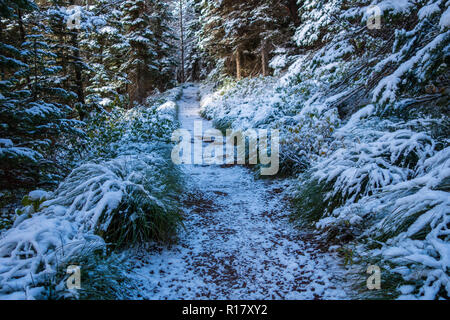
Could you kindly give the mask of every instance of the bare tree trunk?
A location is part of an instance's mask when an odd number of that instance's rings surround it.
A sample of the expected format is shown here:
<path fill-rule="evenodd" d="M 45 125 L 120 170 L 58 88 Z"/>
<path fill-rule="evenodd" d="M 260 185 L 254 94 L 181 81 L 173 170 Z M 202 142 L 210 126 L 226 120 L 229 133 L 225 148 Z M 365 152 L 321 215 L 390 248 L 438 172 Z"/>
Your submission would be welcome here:
<path fill-rule="evenodd" d="M 242 63 L 241 58 L 241 53 L 239 48 L 238 48 L 235 53 L 236 65 L 236 75 L 238 80 L 241 80 L 242 76 L 242 72 L 241 63 Z"/>
<path fill-rule="evenodd" d="M 71 30 L 71 41 L 70 43 L 72 47 L 73 62 L 74 68 L 75 77 L 74 81 L 75 85 L 75 91 L 77 95 L 77 101 L 79 104 L 79 108 L 82 108 L 85 103 L 85 98 L 83 86 L 82 68 L 83 70 L 82 58 L 80 54 L 78 35 L 78 30 Z M 80 120 L 83 120 L 87 116 L 87 112 L 85 110 L 79 109 Z M 76 4 L 74 0 L 70 1 L 70 5 Z"/>
<path fill-rule="evenodd" d="M 17 15 L 18 19 L 19 29 L 20 38 L 22 43 L 25 42 L 25 36 L 26 38 L 23 22 L 21 9 L 17 9 Z"/>
<path fill-rule="evenodd" d="M 297 0 L 286 0 L 285 3 L 285 5 L 288 9 L 291 16 L 291 18 L 295 26 L 298 27 L 300 24 L 300 18 L 298 14 L 299 7 L 299 3 L 298 5 Z"/>
<path fill-rule="evenodd" d="M 179 0 L 180 20 L 180 28 L 181 48 L 181 83 L 184 83 L 185 81 L 185 67 L 184 54 L 185 56 L 184 47 L 184 35 L 183 16 L 183 0 Z"/>
<path fill-rule="evenodd" d="M 268 59 L 267 46 L 267 42 L 264 40 L 262 44 L 261 53 L 262 72 L 263 76 L 265 77 L 269 75 L 268 68 Z"/>
<path fill-rule="evenodd" d="M 85 103 L 83 86 L 82 71 L 82 59 L 81 59 L 79 46 L 78 39 L 78 32 L 73 32 L 72 35 L 71 40 L 71 44 L 73 48 L 74 65 L 75 73 L 75 78 L 76 92 L 78 96 L 78 102 L 82 103 L 83 104 Z"/>
<path fill-rule="evenodd" d="M 136 102 L 140 103 L 142 102 L 143 93 L 142 86 L 142 71 L 140 63 L 138 66 L 137 64 L 136 77 L 136 84 L 135 95 L 132 102 L 138 101 Z"/>

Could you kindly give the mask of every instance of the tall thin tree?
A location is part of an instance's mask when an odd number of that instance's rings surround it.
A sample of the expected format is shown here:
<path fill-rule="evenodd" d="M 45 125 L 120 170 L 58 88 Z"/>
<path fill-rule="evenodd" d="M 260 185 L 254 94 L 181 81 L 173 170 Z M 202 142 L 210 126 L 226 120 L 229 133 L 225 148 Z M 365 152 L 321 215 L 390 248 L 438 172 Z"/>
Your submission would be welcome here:
<path fill-rule="evenodd" d="M 179 0 L 180 21 L 180 32 L 181 52 L 181 83 L 184 83 L 185 81 L 185 65 L 184 40 L 184 33 L 183 14 L 183 0 Z"/>

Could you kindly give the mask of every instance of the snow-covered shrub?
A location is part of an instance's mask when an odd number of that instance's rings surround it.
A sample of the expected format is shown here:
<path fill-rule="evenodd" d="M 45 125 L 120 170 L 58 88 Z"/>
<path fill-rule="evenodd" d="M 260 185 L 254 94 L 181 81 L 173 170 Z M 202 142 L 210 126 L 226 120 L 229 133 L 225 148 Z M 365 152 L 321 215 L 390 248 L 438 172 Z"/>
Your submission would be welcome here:
<path fill-rule="evenodd" d="M 0 241 L 0 259 L 1 263 L 0 276 L 0 293 L 3 298 L 18 299 L 41 297 L 45 294 L 45 287 L 49 278 L 54 275 L 58 266 L 70 262 L 71 258 L 83 253 L 89 254 L 104 247 L 104 242 L 100 237 L 92 235 L 84 236 L 78 232 L 76 224 L 72 224 L 69 220 L 62 219 L 62 211 L 43 214 L 36 214 L 31 218 L 23 221 L 5 233 Z M 88 253 L 85 248 L 89 248 Z"/>
<path fill-rule="evenodd" d="M 26 204 L 30 204 L 30 209 L 24 208 L 24 214 L 18 216 L 12 228 L 3 234 L 0 240 L 0 296 L 7 298 L 45 298 L 50 296 L 48 290 L 50 281 L 52 290 L 58 290 L 57 296 L 64 295 L 64 284 L 58 275 L 63 267 L 69 264 L 80 264 L 90 259 L 89 255 L 105 249 L 107 243 L 114 247 L 150 240 L 166 240 L 172 236 L 182 221 L 177 206 L 177 195 L 180 191 L 180 178 L 176 169 L 170 160 L 170 130 L 177 127 L 175 102 L 166 101 L 160 105 L 142 106 L 126 112 L 115 122 L 121 128 L 108 147 L 101 146 L 104 156 L 75 168 L 53 193 L 44 195 L 37 192 L 30 194 Z M 98 266 L 88 263 L 94 273 L 104 268 L 102 264 Z M 39 207 L 35 208 L 34 201 L 39 201 Z"/>
<path fill-rule="evenodd" d="M 401 298 L 418 298 L 433 299 L 437 297 L 447 297 L 450 291 L 448 271 L 450 264 L 448 229 L 450 214 L 450 167 L 448 142 L 438 143 L 427 134 L 406 129 L 411 123 L 394 123 L 398 130 L 386 133 L 386 124 L 380 125 L 384 130 L 379 131 L 372 129 L 376 126 L 366 119 L 366 125 L 360 124 L 352 128 L 358 135 L 354 136 L 347 132 L 347 140 L 343 142 L 347 147 L 339 149 L 318 161 L 307 174 L 301 175 L 294 202 L 297 208 L 296 221 L 310 223 L 325 231 L 324 236 L 334 241 L 345 242 L 356 239 L 366 245 L 360 245 L 358 251 L 364 259 L 375 260 L 384 267 L 387 278 L 389 273 L 400 274 L 404 282 L 399 282 L 392 290 L 398 289 Z M 344 127 L 338 131 L 338 135 L 349 128 Z M 351 145 L 345 144 L 354 141 Z"/>
<path fill-rule="evenodd" d="M 246 79 L 238 82 L 230 83 L 212 93 L 204 88 L 202 95 L 202 114 L 205 118 L 212 119 L 215 127 L 223 130 L 228 129 L 243 130 L 258 128 L 268 128 L 280 130 L 280 160 L 282 164 L 281 169 L 281 174 L 289 174 L 302 171 L 309 166 L 313 158 L 328 152 L 330 138 L 340 122 L 337 114 L 336 109 L 328 110 L 321 105 L 313 103 L 307 107 L 297 109 L 296 111 L 289 107 L 287 102 L 282 100 L 286 96 L 279 93 L 276 79 L 271 77 L 266 78 Z"/>
<path fill-rule="evenodd" d="M 67 282 L 71 274 L 67 272 L 68 267 L 73 266 L 70 261 L 64 264 L 58 265 L 56 272 L 47 278 L 43 298 L 52 300 L 59 299 L 76 299 L 85 300 L 89 299 L 100 300 L 129 299 L 129 291 L 134 284 L 127 274 L 129 271 L 124 266 L 124 262 L 126 255 L 104 250 L 96 252 L 87 247 L 75 257 L 73 257 L 69 260 L 76 261 L 80 267 L 81 288 L 74 290 L 67 289 Z"/>
<path fill-rule="evenodd" d="M 108 252 L 106 245 L 100 237 L 90 236 L 77 236 L 69 238 L 64 237 L 69 229 L 70 222 L 65 223 L 67 228 L 46 217 L 39 220 L 32 220 L 18 228 L 12 229 L 8 236 L 9 242 L 1 244 L 0 259 L 2 266 L 0 273 L 0 295 L 2 299 L 69 299 L 92 298 L 111 299 L 124 296 L 128 280 L 124 274 L 120 262 L 114 253 Z M 68 290 L 66 283 L 71 273 L 67 273 L 67 268 L 73 265 L 79 266 L 81 271 L 81 290 Z M 32 228 L 32 223 L 39 223 L 43 224 Z M 72 234 L 77 233 L 74 229 Z M 35 241 L 39 239 L 39 244 Z"/>
<path fill-rule="evenodd" d="M 22 209 L 16 209 L 16 214 L 20 215 L 24 214 L 28 217 L 29 217 L 34 213 L 39 211 L 42 204 L 44 202 L 49 198 L 50 194 L 47 192 L 43 190 L 35 190 L 33 191 L 32 191 L 27 195 L 23 198 L 21 203 L 23 207 Z"/>
<path fill-rule="evenodd" d="M 411 123 L 384 121 L 376 116 L 369 120 L 365 119 L 366 125 L 354 126 L 352 132 L 347 131 L 350 122 L 335 133 L 334 138 L 338 138 L 335 146 L 341 147 L 317 160 L 311 170 L 315 172 L 311 178 L 319 183 L 323 183 L 329 187 L 330 191 L 326 193 L 324 199 L 329 205 L 329 209 L 324 214 L 328 214 L 338 207 L 355 203 L 364 197 L 374 195 L 391 185 L 414 179 L 426 160 L 436 153 L 436 143 L 433 138 L 423 132 L 417 132 L 411 129 Z"/>
<path fill-rule="evenodd" d="M 366 233 L 371 233 L 376 240 L 387 241 L 380 248 L 372 252 L 373 256 L 378 256 L 388 264 L 393 264 L 391 272 L 400 274 L 408 282 L 414 283 L 416 286 L 410 286 L 410 290 L 403 289 L 401 298 L 412 298 L 433 299 L 437 297 L 448 297 L 450 290 L 450 280 L 449 276 L 450 258 L 449 230 L 450 216 L 450 148 L 447 147 L 425 161 L 423 165 L 417 173 L 417 177 L 411 180 L 387 187 L 383 193 L 377 198 L 368 200 L 365 205 L 382 213 L 383 219 L 372 226 Z"/>
<path fill-rule="evenodd" d="M 355 239 L 379 248 L 370 254 L 383 263 L 387 270 L 399 273 L 410 286 L 396 287 L 404 298 L 422 298 L 449 297 L 448 269 L 450 265 L 447 227 L 449 214 L 448 159 L 448 90 L 449 29 L 445 23 L 449 2 L 432 0 L 420 2 L 406 1 L 359 1 L 350 5 L 345 1 L 330 1 L 310 0 L 301 7 L 302 22 L 296 33 L 296 41 L 300 47 L 308 49 L 290 68 L 282 80 L 281 100 L 294 111 L 307 109 L 312 105 L 322 104 L 325 111 L 337 108 L 341 120 L 349 119 L 345 125 L 330 136 L 329 152 L 311 161 L 312 169 L 300 177 L 295 201 L 301 221 L 314 222 L 316 227 L 326 230 L 325 235 L 344 241 Z M 368 21 L 368 5 L 377 5 L 381 11 L 381 31 L 369 31 L 362 26 Z"/>
<path fill-rule="evenodd" d="M 276 127 L 280 128 L 282 133 L 280 143 L 280 162 L 282 166 L 281 170 L 286 173 L 299 173 L 308 169 L 313 162 L 319 158 L 331 152 L 334 142 L 332 138 L 334 133 L 340 122 L 339 118 L 335 109 L 327 110 L 321 110 L 315 106 L 303 109 L 298 115 L 291 117 L 284 117 L 277 123 Z"/>
<path fill-rule="evenodd" d="M 296 197 L 305 208 L 319 206 L 320 212 L 314 210 L 306 220 L 313 221 L 323 218 L 318 226 L 328 225 L 336 222 L 343 213 L 338 208 L 345 205 L 350 206 L 365 196 L 373 194 L 392 183 L 404 181 L 414 172 L 406 167 L 395 166 L 401 153 L 405 159 L 408 155 L 398 152 L 398 157 L 391 157 L 390 151 L 395 147 L 401 147 L 399 141 L 392 139 L 392 134 L 387 134 L 375 138 L 371 141 L 366 143 L 356 142 L 351 145 L 344 145 L 332 153 L 321 158 L 310 170 L 311 174 L 302 176 L 299 188 L 300 192 Z M 395 132 L 394 137 L 399 136 L 408 140 L 410 132 Z M 312 198 L 308 195 L 312 189 L 320 191 Z M 354 209 L 353 205 L 345 214 L 346 219 Z M 398 139 L 403 143 L 403 139 Z M 328 218 L 331 214 L 332 218 Z"/>
<path fill-rule="evenodd" d="M 170 162 L 156 154 L 147 155 L 141 154 L 132 156 L 122 156 L 102 164 L 86 164 L 74 170 L 55 192 L 54 199 L 47 201 L 43 205 L 50 209 L 55 206 L 61 206 L 69 208 L 66 214 L 66 218 L 80 224 L 79 230 L 88 233 L 93 232 L 100 235 L 108 241 L 117 244 L 140 242 L 155 239 L 164 240 L 172 234 L 180 219 L 174 200 L 174 190 L 177 186 L 176 168 L 170 166 Z"/>
<path fill-rule="evenodd" d="M 389 185 L 396 184 L 409 179 L 414 176 L 414 169 L 419 161 L 423 161 L 434 152 L 434 144 L 432 139 L 423 133 L 415 133 L 408 130 L 397 130 L 399 131 L 385 133 L 380 137 L 371 142 L 365 143 L 356 143 L 352 146 L 338 150 L 316 166 L 317 172 L 315 176 L 319 181 L 323 181 L 334 186 L 333 191 L 326 196 L 327 201 L 334 204 L 331 208 L 351 202 L 356 202 L 363 197 L 373 194 Z"/>
<path fill-rule="evenodd" d="M 274 86 L 277 80 L 274 78 L 268 77 L 264 78 L 247 79 L 237 82 L 227 82 L 218 90 L 212 93 L 203 92 L 201 104 L 202 108 L 201 112 L 204 117 L 211 119 L 222 128 L 230 128 L 243 130 L 251 128 L 256 128 L 266 125 L 270 122 L 273 110 L 273 104 L 277 103 L 277 96 L 274 91 Z"/>
<path fill-rule="evenodd" d="M 116 157 L 124 152 L 130 153 L 130 150 L 123 150 L 124 147 L 129 149 L 140 145 L 140 148 L 155 147 L 148 141 L 170 143 L 172 132 L 177 128 L 178 124 L 176 120 L 177 106 L 175 102 L 179 97 L 181 91 L 178 87 L 160 95 L 152 96 L 147 99 L 145 107 L 139 106 L 129 110 L 125 110 L 122 108 L 114 108 L 108 112 L 104 110 L 91 117 L 87 122 L 87 126 L 86 131 L 89 138 L 88 145 L 85 149 L 85 153 L 84 157 L 90 159 L 110 159 Z"/>
<path fill-rule="evenodd" d="M 311 98 L 316 102 L 326 102 L 332 107 L 338 107 L 340 116 L 347 118 L 361 107 L 371 102 L 393 105 L 400 99 L 401 95 L 418 96 L 429 94 L 435 95 L 431 101 L 436 101 L 445 90 L 445 80 L 448 76 L 449 42 L 449 29 L 440 23 L 448 9 L 448 1 L 429 1 L 417 2 L 408 0 L 399 2 L 382 0 L 349 2 L 342 0 L 327 1 L 319 0 L 308 0 L 301 5 L 300 14 L 302 18 L 295 37 L 298 46 L 305 50 L 291 66 L 281 81 L 282 99 L 285 105 L 298 110 L 304 106 L 303 102 Z M 366 24 L 369 17 L 370 7 L 376 5 L 381 11 L 381 30 L 368 30 Z"/>
<path fill-rule="evenodd" d="M 389 64 L 400 63 L 392 74 L 383 78 L 377 85 L 373 92 L 373 101 L 377 101 L 381 103 L 392 103 L 396 101 L 399 92 L 407 90 L 414 91 L 427 85 L 437 86 L 429 81 L 432 79 L 436 79 L 447 71 L 445 66 L 445 59 L 450 56 L 450 48 L 448 44 L 450 40 L 450 31 L 438 35 L 431 41 L 424 43 L 420 50 L 415 51 L 411 50 L 420 43 L 416 38 L 425 36 L 424 26 L 428 27 L 429 21 L 423 21 L 418 24 L 414 30 L 407 32 L 403 30 L 396 33 L 397 39 L 396 45 L 404 38 L 408 39 L 399 51 L 380 62 L 375 67 L 375 71 L 379 72 L 386 69 Z M 439 88 L 435 87 L 431 93 L 439 93 Z"/>
<path fill-rule="evenodd" d="M 378 210 L 385 211 L 382 204 L 390 203 L 390 209 L 391 213 L 385 217 L 379 224 L 375 225 L 376 232 L 375 235 L 379 238 L 390 238 L 398 235 L 408 229 L 408 237 L 423 238 L 426 234 L 426 232 L 438 225 L 437 220 L 444 219 L 448 212 L 449 199 L 447 193 L 450 189 L 450 174 L 449 170 L 450 166 L 449 158 L 450 148 L 446 148 L 424 161 L 423 166 L 419 167 L 419 171 L 416 178 L 387 187 L 383 193 L 377 201 L 382 202 Z"/>

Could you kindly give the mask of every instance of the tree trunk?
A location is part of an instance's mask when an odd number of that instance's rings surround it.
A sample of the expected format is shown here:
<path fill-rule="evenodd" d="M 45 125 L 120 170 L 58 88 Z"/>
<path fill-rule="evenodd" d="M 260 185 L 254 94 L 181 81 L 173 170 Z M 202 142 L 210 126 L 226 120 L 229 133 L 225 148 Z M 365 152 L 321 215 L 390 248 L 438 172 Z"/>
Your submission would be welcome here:
<path fill-rule="evenodd" d="M 73 60 L 75 75 L 75 79 L 76 93 L 78 97 L 77 102 L 84 104 L 85 102 L 82 74 L 82 59 L 80 53 L 78 37 L 78 30 L 74 29 L 71 33 L 71 45 L 73 49 L 72 53 L 73 55 Z M 77 2 L 76 0 L 72 0 L 68 3 L 71 5 L 75 5 Z"/>
<path fill-rule="evenodd" d="M 73 48 L 74 65 L 75 77 L 76 92 L 78 96 L 78 97 L 77 101 L 83 104 L 85 103 L 82 74 L 82 61 L 80 55 L 79 45 L 78 40 L 78 33 L 73 31 L 71 39 L 71 44 Z"/>
<path fill-rule="evenodd" d="M 267 46 L 267 42 L 264 40 L 262 44 L 261 53 L 262 72 L 263 76 L 265 77 L 269 75 L 268 68 L 268 59 Z"/>
<path fill-rule="evenodd" d="M 180 20 L 180 28 L 181 48 L 181 83 L 184 83 L 185 81 L 185 67 L 184 54 L 185 56 L 184 49 L 184 35 L 183 16 L 183 0 L 179 0 Z"/>
<path fill-rule="evenodd" d="M 285 3 L 285 5 L 288 9 L 292 20 L 295 26 L 298 27 L 300 24 L 300 18 L 298 14 L 299 6 L 297 2 L 297 0 L 286 0 Z"/>
<path fill-rule="evenodd" d="M 198 72 L 199 64 L 198 59 L 195 59 L 192 65 L 191 76 L 192 81 L 196 81 L 200 80 L 199 77 Z"/>
<path fill-rule="evenodd" d="M 23 22 L 21 9 L 17 9 L 17 15 L 18 19 L 19 31 L 21 42 L 21 43 L 25 42 L 25 32 Z"/>
<path fill-rule="evenodd" d="M 71 45 L 73 49 L 72 52 L 73 57 L 74 79 L 75 90 L 74 90 L 77 95 L 77 102 L 78 106 L 77 109 L 81 120 L 83 120 L 88 116 L 87 112 L 84 108 L 85 102 L 85 98 L 83 85 L 82 68 L 82 60 L 80 54 L 78 38 L 78 32 L 74 30 L 71 34 Z"/>
<path fill-rule="evenodd" d="M 74 71 L 74 76 L 75 92 L 77 95 L 78 111 L 81 121 L 88 116 L 87 112 L 84 108 L 85 100 L 83 85 L 82 70 L 83 69 L 82 60 L 80 53 L 78 37 L 78 30 L 75 29 L 70 32 L 70 42 L 72 49 L 72 56 L 73 62 L 72 60 Z M 68 5 L 74 5 L 78 2 L 75 0 L 70 0 Z"/>
<path fill-rule="evenodd" d="M 135 95 L 131 101 L 132 103 L 136 101 L 141 104 L 143 96 L 143 91 L 142 87 L 143 83 L 142 74 L 142 68 L 140 64 L 137 66 L 136 73 L 136 88 Z"/>
<path fill-rule="evenodd" d="M 242 76 L 242 72 L 241 65 L 242 61 L 241 60 L 241 53 L 240 49 L 237 49 L 235 53 L 236 65 L 236 74 L 237 80 L 241 80 Z"/>

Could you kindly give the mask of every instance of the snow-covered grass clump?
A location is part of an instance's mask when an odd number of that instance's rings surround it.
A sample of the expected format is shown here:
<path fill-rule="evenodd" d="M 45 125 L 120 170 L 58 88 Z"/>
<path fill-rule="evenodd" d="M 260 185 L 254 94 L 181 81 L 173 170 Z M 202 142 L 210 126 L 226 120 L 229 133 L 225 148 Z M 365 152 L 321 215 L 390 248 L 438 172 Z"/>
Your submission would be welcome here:
<path fill-rule="evenodd" d="M 101 278 L 101 272 L 111 283 L 87 283 L 81 292 L 85 296 L 96 296 L 94 291 L 106 287 L 112 295 L 116 294 L 114 287 L 121 276 L 110 272 L 102 256 L 106 249 L 154 240 L 170 240 L 181 223 L 177 195 L 180 191 L 180 178 L 177 170 L 170 160 L 170 138 L 172 130 L 177 128 L 175 99 L 178 95 L 173 93 L 149 102 L 150 106 L 140 106 L 128 111 L 115 112 L 112 118 L 104 117 L 97 126 L 91 125 L 91 134 L 101 140 L 101 135 L 109 136 L 109 140 L 91 147 L 90 151 L 96 159 L 77 166 L 52 194 L 39 191 L 30 193 L 23 209 L 17 211 L 18 215 L 12 228 L 5 232 L 0 239 L 0 297 L 13 299 L 34 298 L 77 297 L 81 293 L 68 291 L 65 286 L 65 266 L 78 264 L 89 277 Z"/>

